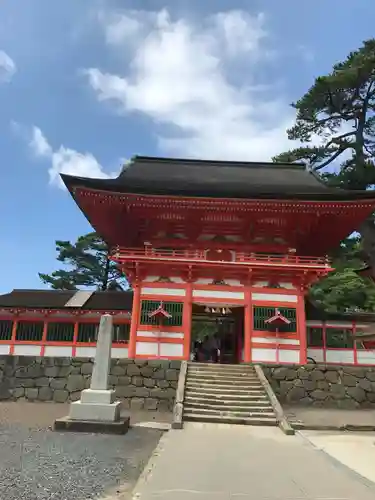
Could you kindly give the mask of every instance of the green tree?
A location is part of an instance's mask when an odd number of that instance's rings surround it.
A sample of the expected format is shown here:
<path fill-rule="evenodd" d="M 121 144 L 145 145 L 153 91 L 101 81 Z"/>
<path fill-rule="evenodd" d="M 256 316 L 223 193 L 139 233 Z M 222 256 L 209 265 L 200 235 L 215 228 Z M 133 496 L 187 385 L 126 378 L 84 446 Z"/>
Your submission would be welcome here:
<path fill-rule="evenodd" d="M 56 241 L 56 250 L 58 254 L 57 260 L 63 263 L 66 269 L 60 269 L 48 274 L 39 273 L 39 276 L 43 283 L 50 285 L 52 289 L 61 290 L 77 290 L 83 288 L 89 288 L 98 290 L 117 289 L 123 289 L 127 287 L 126 280 L 115 264 L 108 257 L 108 249 L 106 244 L 95 232 L 79 237 L 75 243 L 68 241 Z"/>
<path fill-rule="evenodd" d="M 296 111 L 296 122 L 287 132 L 289 140 L 301 142 L 299 146 L 275 157 L 273 161 L 303 161 L 330 186 L 337 186 L 347 189 L 371 189 L 375 184 L 375 38 L 364 42 L 359 49 L 349 54 L 345 60 L 334 65 L 332 71 L 327 75 L 318 77 L 310 89 L 292 106 Z M 375 271 L 375 225 L 373 215 L 359 229 L 362 238 L 348 238 L 333 255 L 336 271 L 311 289 L 310 295 L 330 309 L 339 310 L 350 308 L 373 310 L 374 285 L 370 280 L 362 279 L 354 271 L 355 266 L 360 267 L 365 259 Z"/>

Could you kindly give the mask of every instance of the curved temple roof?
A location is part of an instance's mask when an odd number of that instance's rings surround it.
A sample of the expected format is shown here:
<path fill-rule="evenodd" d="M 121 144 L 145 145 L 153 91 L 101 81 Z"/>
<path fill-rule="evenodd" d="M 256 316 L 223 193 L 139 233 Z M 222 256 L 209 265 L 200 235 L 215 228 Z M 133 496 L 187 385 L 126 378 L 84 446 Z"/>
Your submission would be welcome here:
<path fill-rule="evenodd" d="M 125 166 L 119 176 L 113 179 L 95 179 L 70 176 L 61 174 L 63 181 L 71 192 L 76 188 L 83 188 L 122 193 L 193 196 L 224 198 L 284 199 L 315 200 L 343 200 L 375 199 L 375 194 L 371 191 L 358 191 L 327 187 L 319 178 L 302 164 L 265 163 L 220 161 L 210 161 L 136 156 L 129 165 Z"/>

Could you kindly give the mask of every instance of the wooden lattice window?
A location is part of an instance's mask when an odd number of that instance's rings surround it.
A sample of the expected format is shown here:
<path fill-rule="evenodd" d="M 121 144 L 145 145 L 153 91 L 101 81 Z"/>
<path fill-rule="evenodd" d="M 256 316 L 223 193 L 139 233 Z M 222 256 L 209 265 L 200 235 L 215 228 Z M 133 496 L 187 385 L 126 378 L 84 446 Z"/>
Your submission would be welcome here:
<path fill-rule="evenodd" d="M 17 325 L 16 338 L 17 341 L 25 341 L 27 342 L 32 341 L 37 342 L 42 340 L 44 324 L 42 321 L 33 322 L 29 321 L 19 321 Z"/>
<path fill-rule="evenodd" d="M 0 320 L 0 340 L 4 341 L 7 340 L 11 340 L 12 333 L 13 321 L 9 320 Z"/>
<path fill-rule="evenodd" d="M 97 339 L 98 330 L 99 328 L 99 324 L 97 323 L 79 323 L 78 328 L 78 334 L 77 341 L 83 343 L 95 343 Z"/>
<path fill-rule="evenodd" d="M 253 329 L 259 331 L 266 331 L 278 329 L 278 331 L 283 332 L 296 332 L 296 309 L 292 308 L 282 308 L 284 307 L 277 308 L 284 317 L 288 319 L 291 323 L 276 326 L 266 324 L 265 321 L 272 317 L 276 315 L 276 308 L 272 307 L 254 306 L 253 311 Z"/>
<path fill-rule="evenodd" d="M 121 324 L 114 324 L 113 329 L 113 342 L 120 343 L 126 343 L 129 341 L 130 333 L 130 324 L 128 323 L 125 323 Z"/>
<path fill-rule="evenodd" d="M 52 342 L 73 342 L 74 332 L 74 323 L 62 322 L 52 322 L 48 323 L 47 332 L 47 341 Z"/>
<path fill-rule="evenodd" d="M 171 316 L 171 318 L 163 318 L 163 325 L 168 326 L 182 326 L 182 319 L 183 303 L 173 302 L 163 302 L 163 307 Z M 160 324 L 160 318 L 155 316 L 150 318 L 149 314 L 155 311 L 160 305 L 160 301 L 143 300 L 141 306 L 140 325 L 156 325 Z"/>
<path fill-rule="evenodd" d="M 324 346 L 323 333 L 323 328 L 319 327 L 307 327 L 307 346 L 310 347 L 322 347 Z"/>
<path fill-rule="evenodd" d="M 340 328 L 326 328 L 326 348 L 346 348 L 353 349 L 354 345 L 354 341 L 352 331 L 352 329 Z"/>

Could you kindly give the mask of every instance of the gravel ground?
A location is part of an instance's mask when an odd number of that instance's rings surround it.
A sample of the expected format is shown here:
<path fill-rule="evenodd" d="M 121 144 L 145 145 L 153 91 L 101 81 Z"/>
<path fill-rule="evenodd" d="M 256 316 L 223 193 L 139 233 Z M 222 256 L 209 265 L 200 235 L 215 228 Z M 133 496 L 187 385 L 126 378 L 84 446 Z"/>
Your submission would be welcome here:
<path fill-rule="evenodd" d="M 62 408 L 57 405 L 40 404 L 36 405 L 14 403 L 16 405 L 0 404 L 0 499 L 15 500 L 21 498 L 27 500 L 87 500 L 97 498 L 110 493 L 116 494 L 116 490 L 129 491 L 134 485 L 157 444 L 163 432 L 157 430 L 144 428 L 133 428 L 124 436 L 115 436 L 53 432 L 49 427 L 56 416 L 61 416 Z"/>

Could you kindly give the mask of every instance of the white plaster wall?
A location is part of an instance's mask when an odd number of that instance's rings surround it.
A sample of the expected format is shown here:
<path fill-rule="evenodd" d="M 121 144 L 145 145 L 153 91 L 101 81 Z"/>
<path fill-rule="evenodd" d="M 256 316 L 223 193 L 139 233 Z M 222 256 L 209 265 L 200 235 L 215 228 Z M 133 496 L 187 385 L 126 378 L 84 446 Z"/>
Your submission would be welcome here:
<path fill-rule="evenodd" d="M 92 346 L 88 346 L 86 347 L 77 347 L 76 350 L 76 357 L 80 357 L 95 358 L 96 351 L 96 347 Z"/>
<path fill-rule="evenodd" d="M 314 359 L 317 363 L 323 363 L 324 361 L 324 353 L 323 349 L 313 348 L 308 348 L 307 351 L 307 357 Z"/>
<path fill-rule="evenodd" d="M 45 346 L 44 356 L 49 357 L 72 357 L 72 347 L 70 346 Z"/>
<path fill-rule="evenodd" d="M 282 302 L 295 303 L 299 300 L 298 299 L 297 295 L 293 295 L 278 293 L 252 293 L 252 299 L 258 301 L 263 301 Z"/>
<path fill-rule="evenodd" d="M 253 363 L 254 362 L 276 362 L 276 350 L 274 349 L 260 348 L 252 348 L 251 353 Z"/>
<path fill-rule="evenodd" d="M 178 296 L 182 297 L 186 295 L 186 290 L 184 289 L 175 289 L 167 287 L 154 288 L 152 287 L 142 287 L 141 291 L 141 295 L 152 295 L 156 296 L 160 295 L 171 296 Z"/>
<path fill-rule="evenodd" d="M 158 343 L 152 342 L 137 342 L 136 345 L 136 354 L 139 355 L 146 355 L 157 356 L 158 354 Z"/>
<path fill-rule="evenodd" d="M 112 348 L 111 351 L 111 357 L 114 358 L 128 358 L 128 348 Z"/>
<path fill-rule="evenodd" d="M 338 350 L 327 350 L 326 353 L 326 362 L 329 363 L 344 363 L 353 364 L 354 362 L 354 351 L 350 350 L 342 350 L 336 349 Z"/>
<path fill-rule="evenodd" d="M 15 345 L 14 348 L 14 355 L 35 356 L 40 356 L 41 349 L 41 345 L 25 345 L 19 344 L 21 345 Z"/>
<path fill-rule="evenodd" d="M 282 363 L 299 363 L 300 361 L 300 352 L 297 350 L 286 350 L 282 349 L 284 350 L 279 350 L 279 361 Z"/>
<path fill-rule="evenodd" d="M 0 344 L 0 355 L 8 355 L 10 352 L 10 345 L 4 344 Z"/>
<path fill-rule="evenodd" d="M 183 355 L 183 344 L 162 343 L 160 345 L 160 356 L 167 357 L 169 356 L 174 357 L 182 357 Z"/>
<path fill-rule="evenodd" d="M 375 350 L 358 350 L 357 353 L 357 360 L 359 364 L 362 364 L 375 365 Z"/>
<path fill-rule="evenodd" d="M 255 343 L 273 344 L 288 345 L 299 345 L 300 343 L 298 339 L 283 338 L 279 338 L 277 339 L 274 337 L 259 337 L 256 336 L 252 337 L 252 342 Z"/>
<path fill-rule="evenodd" d="M 193 290 L 193 297 L 198 298 L 208 298 L 225 299 L 229 300 L 232 299 L 243 300 L 244 298 L 244 292 L 235 292 L 227 290 L 223 291 L 212 290 L 206 289 L 208 290 Z"/>
<path fill-rule="evenodd" d="M 151 337 L 156 339 L 161 337 L 168 338 L 173 338 L 180 339 L 184 338 L 184 333 L 182 332 L 170 332 L 150 331 L 137 331 L 137 336 L 140 337 Z"/>

